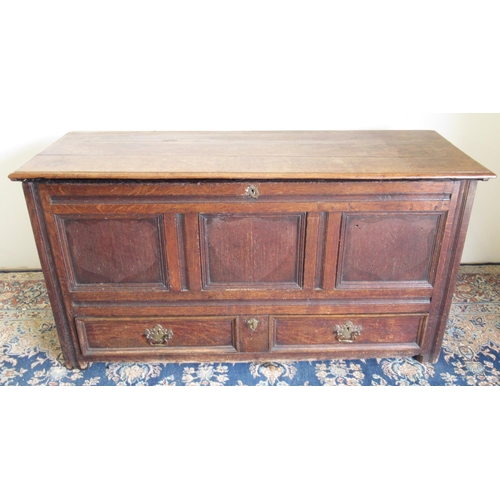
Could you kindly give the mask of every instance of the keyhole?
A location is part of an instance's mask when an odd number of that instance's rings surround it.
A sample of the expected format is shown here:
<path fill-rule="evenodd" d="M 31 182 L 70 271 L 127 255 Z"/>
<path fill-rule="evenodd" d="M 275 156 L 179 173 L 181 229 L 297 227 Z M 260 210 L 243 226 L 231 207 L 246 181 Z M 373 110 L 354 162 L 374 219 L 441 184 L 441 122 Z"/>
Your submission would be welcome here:
<path fill-rule="evenodd" d="M 253 199 L 258 199 L 260 195 L 257 186 L 253 185 L 249 185 L 246 189 L 245 193 L 246 191 L 247 196 Z"/>

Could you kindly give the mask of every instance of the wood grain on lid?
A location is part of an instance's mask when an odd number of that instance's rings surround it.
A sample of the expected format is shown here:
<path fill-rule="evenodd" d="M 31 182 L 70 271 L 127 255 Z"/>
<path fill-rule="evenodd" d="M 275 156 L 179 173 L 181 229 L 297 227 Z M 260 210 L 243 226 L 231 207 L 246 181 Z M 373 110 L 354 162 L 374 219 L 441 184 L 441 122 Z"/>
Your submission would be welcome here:
<path fill-rule="evenodd" d="M 71 132 L 62 137 L 9 176 L 13 180 L 41 178 L 50 179 L 326 179 L 376 180 L 385 179 L 467 178 L 486 179 L 496 177 L 493 173 L 472 159 L 434 131 L 278 131 L 274 132 Z"/>

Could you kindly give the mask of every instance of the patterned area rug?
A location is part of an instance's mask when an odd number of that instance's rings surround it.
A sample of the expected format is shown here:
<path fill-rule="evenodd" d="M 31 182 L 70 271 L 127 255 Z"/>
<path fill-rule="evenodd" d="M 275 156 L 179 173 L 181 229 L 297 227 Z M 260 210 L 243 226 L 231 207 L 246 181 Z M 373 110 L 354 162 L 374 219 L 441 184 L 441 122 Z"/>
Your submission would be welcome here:
<path fill-rule="evenodd" d="M 461 266 L 457 286 L 440 359 L 437 364 L 422 364 L 411 358 L 288 362 L 238 363 L 191 363 L 179 364 L 157 363 L 92 363 L 87 370 L 68 370 L 60 363 L 61 353 L 46 290 L 41 272 L 0 273 L 0 385 L 179 385 L 198 386 L 263 385 L 268 386 L 291 385 L 359 386 L 458 385 L 500 385 L 500 265 Z"/>

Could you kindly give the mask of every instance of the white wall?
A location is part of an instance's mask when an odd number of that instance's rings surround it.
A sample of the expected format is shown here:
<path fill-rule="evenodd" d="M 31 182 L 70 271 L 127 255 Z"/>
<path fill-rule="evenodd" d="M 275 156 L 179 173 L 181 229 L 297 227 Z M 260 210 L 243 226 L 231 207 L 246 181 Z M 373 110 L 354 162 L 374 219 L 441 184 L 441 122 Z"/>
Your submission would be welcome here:
<path fill-rule="evenodd" d="M 228 2 L 161 2 L 59 1 L 29 2 L 21 0 L 1 5 L 0 23 L 0 269 L 40 268 L 20 183 L 9 182 L 7 175 L 69 130 L 223 130 L 434 129 L 483 165 L 500 174 L 500 114 L 491 114 L 500 82 L 487 47 L 496 47 L 494 15 L 457 6 L 452 11 L 438 3 L 432 3 L 432 17 L 427 16 L 424 1 L 415 12 L 404 12 L 401 2 Z M 462 262 L 500 262 L 500 179 L 480 184 Z M 462 25 L 473 26 L 475 18 L 482 22 L 477 32 L 463 38 Z"/>

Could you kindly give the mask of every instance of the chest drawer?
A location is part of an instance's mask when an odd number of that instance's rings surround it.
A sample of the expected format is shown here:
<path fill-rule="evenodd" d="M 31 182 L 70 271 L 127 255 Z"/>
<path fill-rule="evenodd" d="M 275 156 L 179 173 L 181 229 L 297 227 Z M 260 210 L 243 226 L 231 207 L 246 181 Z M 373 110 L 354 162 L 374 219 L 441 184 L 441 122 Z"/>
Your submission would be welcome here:
<path fill-rule="evenodd" d="M 418 347 L 425 325 L 427 316 L 419 314 L 410 314 L 406 315 L 394 315 L 322 316 L 274 316 L 271 322 L 273 333 L 273 351 L 303 348 L 301 349 L 316 349 L 333 350 L 344 349 L 355 350 L 369 345 L 384 344 L 394 344 Z"/>
<path fill-rule="evenodd" d="M 229 316 L 205 317 L 183 317 L 117 318 L 78 317 L 75 321 L 83 356 L 102 356 L 126 354 L 136 354 L 140 357 L 144 355 L 160 355 L 178 354 L 188 351 L 192 353 L 228 353 L 235 352 L 237 319 Z"/>

